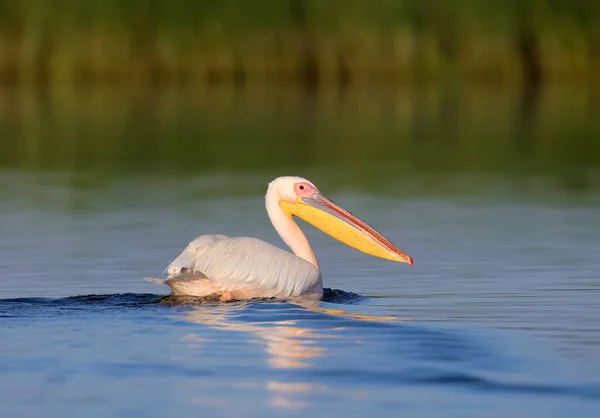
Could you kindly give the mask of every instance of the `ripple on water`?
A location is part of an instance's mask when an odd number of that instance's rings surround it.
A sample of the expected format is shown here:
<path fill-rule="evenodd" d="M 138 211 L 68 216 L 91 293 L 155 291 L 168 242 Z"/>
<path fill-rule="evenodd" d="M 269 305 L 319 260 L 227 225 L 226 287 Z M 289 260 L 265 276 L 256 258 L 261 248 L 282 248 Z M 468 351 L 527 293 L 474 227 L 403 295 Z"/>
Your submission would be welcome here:
<path fill-rule="evenodd" d="M 106 404 L 117 402 L 133 390 L 129 382 L 144 382 L 144 389 L 163 401 L 155 401 L 164 408 L 174 403 L 189 404 L 185 390 L 160 399 L 165 383 L 177 387 L 212 382 L 212 387 L 242 385 L 241 392 L 256 390 L 256 385 L 286 396 L 284 404 L 316 405 L 335 401 L 340 392 L 354 393 L 360 390 L 375 400 L 384 391 L 396 390 L 400 400 L 404 391 L 419 391 L 423 407 L 437 391 L 446 390 L 459 400 L 485 395 L 490 407 L 503 408 L 523 397 L 534 397 L 561 407 L 561 399 L 592 402 L 600 397 L 600 385 L 565 380 L 554 362 L 552 372 L 537 365 L 533 359 L 519 357 L 504 351 L 502 342 L 465 329 L 364 317 L 345 310 L 369 300 L 359 295 L 328 289 L 321 307 L 308 307 L 277 300 L 218 303 L 213 299 L 179 298 L 149 294 L 117 294 L 76 296 L 57 299 L 28 298 L 0 300 L 0 317 L 4 325 L 0 347 L 0 380 L 11 379 L 11 389 L 49 391 L 58 386 L 85 397 L 92 388 L 120 387 L 124 393 L 115 392 Z M 400 406 L 389 396 L 378 401 L 381 408 Z M 348 394 L 340 408 L 359 401 Z M 9 408 L 19 406 L 17 400 L 4 400 Z M 222 394 L 207 395 L 216 402 Z M 330 393 L 326 401 L 318 394 Z"/>

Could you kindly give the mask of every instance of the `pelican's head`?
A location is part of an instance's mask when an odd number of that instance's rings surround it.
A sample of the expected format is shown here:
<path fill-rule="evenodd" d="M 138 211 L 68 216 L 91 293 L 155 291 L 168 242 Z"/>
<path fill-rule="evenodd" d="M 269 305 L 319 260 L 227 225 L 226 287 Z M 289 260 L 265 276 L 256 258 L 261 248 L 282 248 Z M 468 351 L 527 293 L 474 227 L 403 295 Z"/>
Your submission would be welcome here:
<path fill-rule="evenodd" d="M 286 176 L 277 178 L 270 183 L 267 194 L 275 192 L 279 198 L 279 204 L 285 214 L 290 217 L 296 216 L 311 224 L 317 228 L 343 243 L 362 252 L 384 259 L 413 264 L 413 259 L 378 232 L 354 215 L 325 197 L 321 193 L 313 183 L 301 177 Z"/>

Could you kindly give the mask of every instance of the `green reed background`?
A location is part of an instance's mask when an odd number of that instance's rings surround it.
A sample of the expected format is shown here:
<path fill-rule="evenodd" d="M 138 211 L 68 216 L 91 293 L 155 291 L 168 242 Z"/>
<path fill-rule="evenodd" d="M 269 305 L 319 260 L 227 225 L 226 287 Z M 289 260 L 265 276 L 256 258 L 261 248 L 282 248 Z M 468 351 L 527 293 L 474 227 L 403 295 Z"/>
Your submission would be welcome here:
<path fill-rule="evenodd" d="M 93 82 L 142 84 L 153 83 L 261 83 L 350 84 L 447 78 L 489 81 L 554 81 L 598 84 L 600 77 L 600 2 L 593 0 L 343 0 L 228 0 L 212 1 L 190 0 L 106 0 L 90 2 L 78 0 L 0 0 L 0 81 L 6 84 L 32 84 Z"/>
<path fill-rule="evenodd" d="M 570 191 L 598 190 L 600 158 L 600 2 L 589 0 L 369 0 L 222 0 L 215 2 L 196 0 L 106 0 L 91 2 L 76 0 L 0 0 L 0 184 L 9 194 L 16 186 L 11 175 L 33 173 L 40 182 L 53 173 L 72 175 L 74 185 L 88 186 L 137 175 L 219 177 L 220 173 L 234 174 L 231 187 L 253 194 L 262 192 L 264 179 L 290 172 L 308 176 L 332 189 L 350 187 L 373 191 L 388 187 L 427 193 L 485 187 L 485 176 L 501 179 L 550 179 Z M 257 173 L 255 185 L 249 188 L 244 180 Z"/>

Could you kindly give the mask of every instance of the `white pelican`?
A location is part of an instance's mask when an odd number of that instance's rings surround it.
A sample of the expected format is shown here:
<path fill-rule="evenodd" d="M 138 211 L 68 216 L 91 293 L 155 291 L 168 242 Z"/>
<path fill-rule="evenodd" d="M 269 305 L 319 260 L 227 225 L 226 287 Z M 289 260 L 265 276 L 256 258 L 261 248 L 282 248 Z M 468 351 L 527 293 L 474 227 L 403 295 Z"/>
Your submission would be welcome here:
<path fill-rule="evenodd" d="M 174 295 L 202 296 L 217 295 L 223 300 L 241 300 L 262 297 L 317 300 L 321 299 L 323 294 L 322 276 L 317 258 L 306 237 L 292 217 L 297 216 L 345 244 L 365 253 L 388 260 L 412 264 L 414 260 L 363 221 L 323 196 L 312 182 L 300 177 L 285 176 L 277 178 L 269 183 L 265 199 L 268 215 L 275 229 L 294 254 L 259 239 L 247 237 L 229 237 L 222 235 L 203 235 L 190 242 L 180 255 L 175 258 L 165 270 L 170 275 L 165 279 L 146 279 L 151 282 L 168 284 Z"/>

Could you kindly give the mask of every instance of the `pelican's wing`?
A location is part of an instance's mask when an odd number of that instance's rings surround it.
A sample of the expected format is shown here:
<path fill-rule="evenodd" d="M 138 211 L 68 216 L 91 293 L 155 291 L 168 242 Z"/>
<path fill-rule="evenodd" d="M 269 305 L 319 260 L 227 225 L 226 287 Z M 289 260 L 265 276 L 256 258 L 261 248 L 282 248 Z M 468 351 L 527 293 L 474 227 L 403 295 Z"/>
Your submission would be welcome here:
<path fill-rule="evenodd" d="M 201 296 L 223 292 L 245 292 L 259 296 L 298 296 L 311 292 L 311 290 L 322 287 L 320 271 L 310 263 L 284 250 L 259 239 L 244 237 L 231 238 L 221 235 L 203 235 L 191 242 L 184 250 L 166 269 L 170 276 L 163 282 L 172 288 L 174 293 Z"/>
<path fill-rule="evenodd" d="M 228 239 L 228 236 L 214 234 L 216 235 L 203 235 L 198 237 L 189 243 L 187 247 L 182 251 L 180 255 L 173 260 L 165 270 L 169 275 L 169 277 L 193 271 L 197 259 L 213 244 L 217 241 Z"/>

